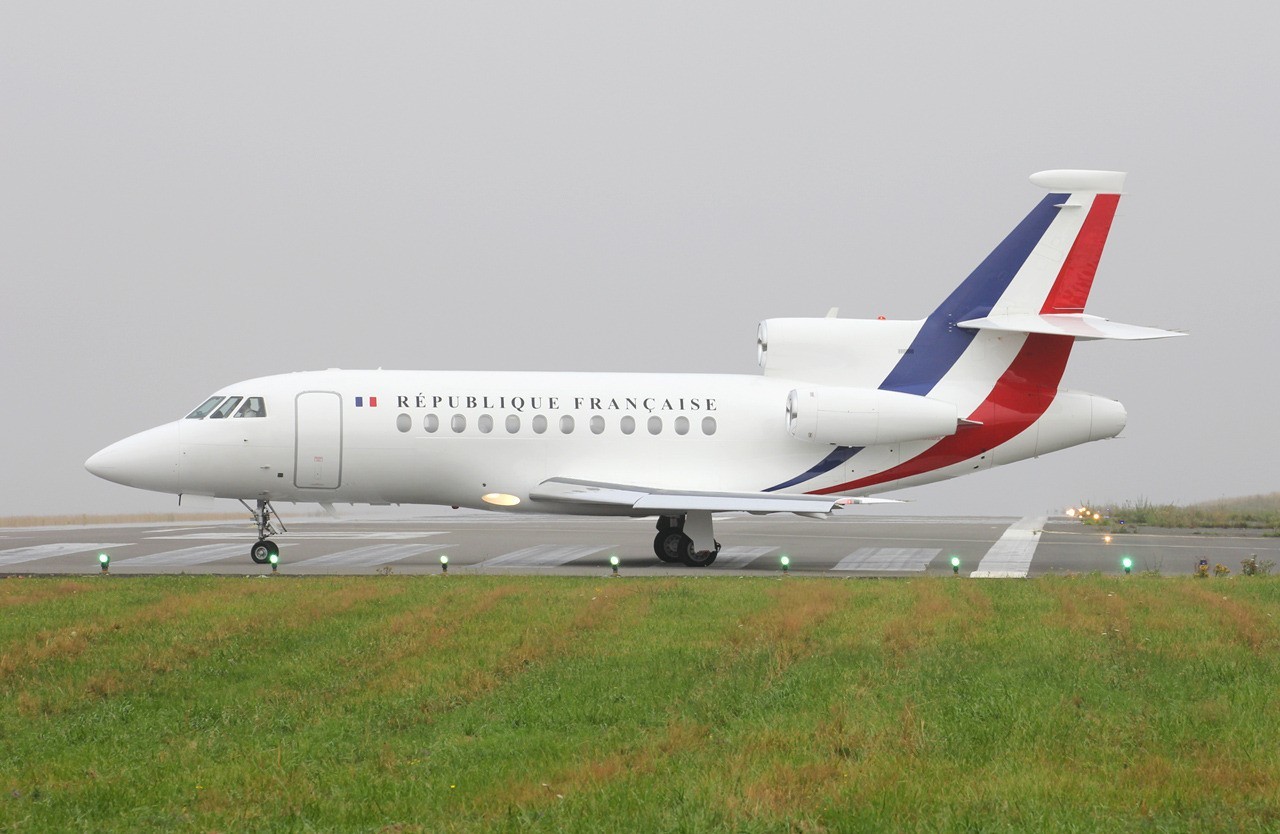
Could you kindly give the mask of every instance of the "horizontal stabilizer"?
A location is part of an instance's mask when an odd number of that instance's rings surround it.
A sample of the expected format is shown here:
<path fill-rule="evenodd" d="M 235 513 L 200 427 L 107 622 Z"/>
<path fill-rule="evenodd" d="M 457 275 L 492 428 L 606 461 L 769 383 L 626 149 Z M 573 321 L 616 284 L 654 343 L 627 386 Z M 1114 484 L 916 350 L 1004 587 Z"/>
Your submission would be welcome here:
<path fill-rule="evenodd" d="M 1068 336 L 1081 340 L 1113 339 L 1120 340 L 1142 340 L 1183 336 L 1187 333 L 1114 322 L 1101 317 L 1084 314 L 1006 314 L 962 321 L 957 324 L 961 328 Z"/>
<path fill-rule="evenodd" d="M 529 494 L 532 500 L 631 509 L 643 514 L 680 514 L 692 511 L 767 513 L 782 512 L 827 514 L 847 504 L 864 503 L 890 503 L 892 499 L 833 497 L 802 494 L 712 492 L 656 489 L 637 486 L 584 481 L 562 478 L 553 478 L 543 482 Z"/>

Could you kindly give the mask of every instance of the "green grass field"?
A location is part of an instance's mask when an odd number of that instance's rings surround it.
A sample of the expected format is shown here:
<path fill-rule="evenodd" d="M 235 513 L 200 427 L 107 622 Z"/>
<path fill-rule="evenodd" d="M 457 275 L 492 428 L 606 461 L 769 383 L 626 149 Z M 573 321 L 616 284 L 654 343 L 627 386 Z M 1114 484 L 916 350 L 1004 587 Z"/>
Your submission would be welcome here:
<path fill-rule="evenodd" d="M 0 579 L 1 829 L 13 831 L 715 831 L 1276 831 L 1280 816 L 1280 578 L 1112 578 L 1093 575 L 1025 581 L 712 578 L 378 577 L 341 578 L 101 577 Z"/>

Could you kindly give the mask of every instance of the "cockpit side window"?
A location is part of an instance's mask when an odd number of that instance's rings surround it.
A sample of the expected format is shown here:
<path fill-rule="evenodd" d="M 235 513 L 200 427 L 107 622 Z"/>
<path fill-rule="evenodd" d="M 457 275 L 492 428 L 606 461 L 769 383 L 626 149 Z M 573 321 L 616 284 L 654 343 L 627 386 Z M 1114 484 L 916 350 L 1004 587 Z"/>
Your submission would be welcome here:
<path fill-rule="evenodd" d="M 205 401 L 204 403 L 188 415 L 186 419 L 202 419 L 207 415 L 223 400 L 223 396 L 214 396 Z"/>
<path fill-rule="evenodd" d="M 250 417 L 265 417 L 266 415 L 264 400 L 260 397 L 248 397 L 238 411 L 233 415 L 237 418 Z"/>
<path fill-rule="evenodd" d="M 218 419 L 225 418 L 233 412 L 242 399 L 241 397 L 230 397 L 210 415 L 210 419 Z"/>

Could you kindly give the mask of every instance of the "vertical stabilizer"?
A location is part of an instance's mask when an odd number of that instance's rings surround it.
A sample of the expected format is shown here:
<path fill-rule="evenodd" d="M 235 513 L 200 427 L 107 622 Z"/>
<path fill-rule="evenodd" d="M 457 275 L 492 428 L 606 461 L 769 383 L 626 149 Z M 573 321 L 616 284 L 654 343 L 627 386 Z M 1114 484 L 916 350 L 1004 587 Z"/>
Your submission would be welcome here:
<path fill-rule="evenodd" d="M 962 322 L 997 315 L 1082 311 L 1112 221 L 1125 175 L 1117 172 L 1089 171 L 1046 171 L 1032 176 L 1033 183 L 1051 190 L 990 254 L 925 320 L 910 349 L 879 387 L 926 396 L 954 369 L 977 336 L 977 331 L 957 326 Z M 992 383 L 1008 368 L 1008 360 L 1000 364 L 997 352 L 975 367 L 970 361 L 959 371 L 965 377 L 988 376 Z M 1057 385 L 1046 377 L 1043 383 Z"/>

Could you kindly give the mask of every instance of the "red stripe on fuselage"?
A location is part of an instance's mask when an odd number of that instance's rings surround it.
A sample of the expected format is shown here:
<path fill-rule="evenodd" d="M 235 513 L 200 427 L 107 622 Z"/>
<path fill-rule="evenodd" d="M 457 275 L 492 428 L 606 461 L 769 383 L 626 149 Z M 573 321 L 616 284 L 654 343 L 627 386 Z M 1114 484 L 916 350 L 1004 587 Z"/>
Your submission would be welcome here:
<path fill-rule="evenodd" d="M 1097 194 L 1094 198 L 1091 208 L 1066 258 L 1041 310 L 1041 314 L 1066 313 L 1083 313 L 1120 196 L 1116 194 Z"/>
<path fill-rule="evenodd" d="M 812 491 L 814 495 L 838 493 L 909 477 L 949 466 L 985 453 L 1016 436 L 1036 422 L 1053 402 L 1074 341 L 1071 337 L 1029 333 L 1022 348 L 986 398 L 968 417 L 982 425 L 962 428 L 954 435 L 946 437 L 920 455 L 882 472 L 842 484 Z"/>

